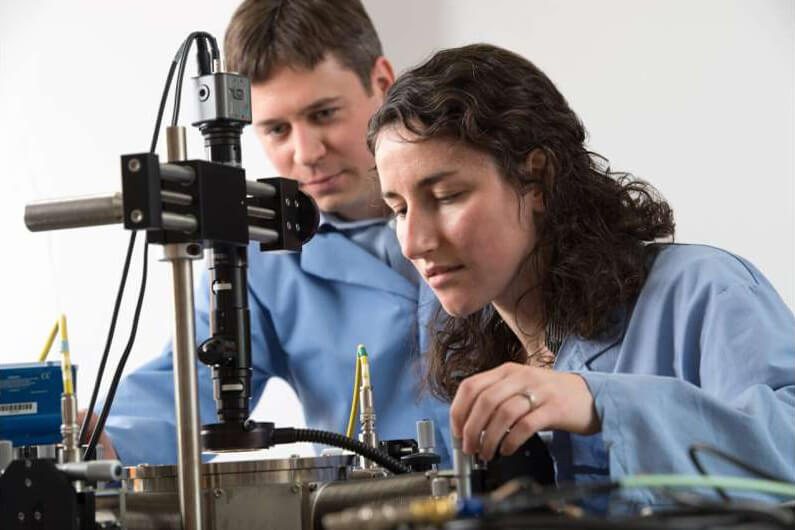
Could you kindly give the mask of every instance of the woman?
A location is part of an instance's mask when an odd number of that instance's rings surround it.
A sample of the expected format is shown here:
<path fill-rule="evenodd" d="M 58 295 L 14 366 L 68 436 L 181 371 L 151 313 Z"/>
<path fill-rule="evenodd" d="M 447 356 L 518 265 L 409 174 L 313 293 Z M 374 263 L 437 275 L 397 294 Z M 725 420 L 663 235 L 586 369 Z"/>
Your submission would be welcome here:
<path fill-rule="evenodd" d="M 756 466 L 792 481 L 795 476 L 795 356 L 793 315 L 760 272 L 743 259 L 713 247 L 672 244 L 674 225 L 671 209 L 648 183 L 610 172 L 603 159 L 585 150 L 585 129 L 551 81 L 528 60 L 488 44 L 445 50 L 399 78 L 369 125 L 368 142 L 375 155 L 383 196 L 395 215 L 397 235 L 403 251 L 430 284 L 447 315 L 441 316 L 430 354 L 428 381 L 436 395 L 452 400 L 450 418 L 453 435 L 462 438 L 464 451 L 488 460 L 498 452 L 509 455 L 536 432 L 553 430 L 551 446 L 558 481 L 591 480 L 641 473 L 695 473 L 687 449 L 701 442 L 753 461 Z M 738 474 L 724 462 L 709 461 L 709 472 Z M 653 503 L 651 492 L 638 492 L 635 501 Z"/>

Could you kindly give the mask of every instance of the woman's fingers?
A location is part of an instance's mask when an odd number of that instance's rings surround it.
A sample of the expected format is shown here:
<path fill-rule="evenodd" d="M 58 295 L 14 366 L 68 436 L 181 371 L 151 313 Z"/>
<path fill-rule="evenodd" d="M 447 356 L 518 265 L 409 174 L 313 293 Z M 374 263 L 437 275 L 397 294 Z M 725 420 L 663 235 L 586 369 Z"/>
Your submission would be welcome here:
<path fill-rule="evenodd" d="M 496 368 L 468 377 L 460 384 L 450 408 L 450 418 L 452 434 L 456 437 L 463 438 L 462 434 L 467 420 L 471 416 L 471 412 L 476 400 L 483 391 L 504 378 L 509 374 L 513 367 L 517 367 L 522 366 L 515 363 L 506 363 Z"/>
<path fill-rule="evenodd" d="M 487 430 L 487 426 L 497 421 L 502 426 L 502 430 L 498 434 L 495 444 L 499 442 L 499 438 L 518 418 L 514 412 L 521 414 L 528 412 L 529 408 L 528 401 L 525 393 L 531 390 L 528 381 L 533 380 L 531 368 L 518 365 L 514 367 L 509 367 L 504 371 L 505 377 L 495 382 L 490 386 L 481 391 L 475 400 L 462 431 L 463 447 L 465 453 L 469 454 L 480 453 L 482 458 L 483 442 L 481 433 Z M 511 406 L 507 403 L 516 395 L 523 397 L 518 406 Z"/>
<path fill-rule="evenodd" d="M 536 433 L 547 428 L 550 422 L 550 415 L 551 407 L 545 406 L 542 401 L 542 404 L 523 416 L 513 425 L 500 444 L 500 453 L 503 455 L 511 455 L 527 441 L 532 436 Z"/>
<path fill-rule="evenodd" d="M 505 401 L 499 406 L 491 417 L 483 433 L 481 444 L 478 454 L 480 458 L 487 461 L 493 458 L 501 442 L 505 443 L 504 438 L 507 438 L 506 433 L 513 432 L 515 425 L 531 412 L 529 400 L 524 394 L 517 393 Z M 539 407 L 539 401 L 535 401 L 535 408 Z"/>

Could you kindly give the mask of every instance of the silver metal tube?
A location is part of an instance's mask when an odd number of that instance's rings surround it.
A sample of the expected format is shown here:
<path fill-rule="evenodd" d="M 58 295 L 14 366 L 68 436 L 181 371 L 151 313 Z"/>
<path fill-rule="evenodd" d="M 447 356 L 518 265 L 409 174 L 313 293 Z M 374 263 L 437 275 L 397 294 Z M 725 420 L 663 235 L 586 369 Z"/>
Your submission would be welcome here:
<path fill-rule="evenodd" d="M 202 528 L 201 479 L 201 460 L 197 373 L 195 356 L 196 348 L 193 294 L 192 258 L 188 255 L 184 244 L 169 244 L 164 247 L 165 259 L 172 263 L 174 308 L 175 315 L 173 365 L 174 370 L 175 402 L 178 449 L 178 476 L 180 509 L 184 530 L 197 530 Z"/>
<path fill-rule="evenodd" d="M 275 211 L 270 209 L 252 206 L 248 206 L 247 209 L 248 216 L 253 217 L 265 219 L 275 219 L 276 216 Z"/>
<path fill-rule="evenodd" d="M 376 416 L 375 412 L 373 391 L 371 386 L 362 386 L 359 391 L 360 409 L 360 432 L 359 437 L 361 442 L 372 448 L 378 448 L 378 440 L 375 425 Z M 361 459 L 362 467 L 366 469 L 372 469 L 380 466 L 376 463 L 363 457 Z"/>
<path fill-rule="evenodd" d="M 187 206 L 192 204 L 193 200 L 192 195 L 171 191 L 165 190 L 161 190 L 161 200 L 166 203 L 181 205 Z"/>
<path fill-rule="evenodd" d="M 162 220 L 163 228 L 167 230 L 175 230 L 190 233 L 196 230 L 198 226 L 198 222 L 194 216 L 190 215 L 177 214 L 164 211 L 162 213 Z"/>
<path fill-rule="evenodd" d="M 25 223 L 28 229 L 34 232 L 122 223 L 123 214 L 122 195 L 118 192 L 107 194 L 38 201 L 29 203 L 25 206 Z"/>
<path fill-rule="evenodd" d="M 119 481 L 122 477 L 122 466 L 120 461 L 116 460 L 101 460 L 99 461 L 77 462 L 72 463 L 58 464 L 57 468 L 71 478 L 76 480 L 97 481 Z"/>
<path fill-rule="evenodd" d="M 273 243 L 279 240 L 279 235 L 277 231 L 254 226 L 248 226 L 249 235 L 249 239 L 253 241 L 257 241 L 263 243 Z"/>
<path fill-rule="evenodd" d="M 77 399 L 75 394 L 62 394 L 61 401 L 62 423 L 60 428 L 62 437 L 62 442 L 61 463 L 74 463 L 81 461 L 80 446 L 78 441 L 79 433 L 79 427 L 77 423 Z"/>
<path fill-rule="evenodd" d="M 195 175 L 193 168 L 169 163 L 160 164 L 160 175 L 163 180 L 188 185 L 194 181 Z"/>
<path fill-rule="evenodd" d="M 167 155 L 168 162 L 187 160 L 185 127 L 179 126 L 168 126 L 166 129 Z"/>
<path fill-rule="evenodd" d="M 456 487 L 459 498 L 467 498 L 472 496 L 471 473 L 472 475 L 472 457 L 464 453 L 462 449 L 462 441 L 460 438 L 452 437 L 453 457 L 453 463 L 454 473 L 457 479 L 457 483 Z"/>
<path fill-rule="evenodd" d="M 273 185 L 252 181 L 246 180 L 246 190 L 247 194 L 257 197 L 263 197 L 268 198 L 276 196 L 276 189 Z"/>

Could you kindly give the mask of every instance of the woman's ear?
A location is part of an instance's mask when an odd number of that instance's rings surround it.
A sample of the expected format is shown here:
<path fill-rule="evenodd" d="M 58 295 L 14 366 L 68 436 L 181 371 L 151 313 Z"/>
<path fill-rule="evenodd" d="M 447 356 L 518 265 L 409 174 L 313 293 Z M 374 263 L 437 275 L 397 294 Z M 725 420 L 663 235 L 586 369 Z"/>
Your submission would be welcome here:
<path fill-rule="evenodd" d="M 537 147 L 530 151 L 526 158 L 525 165 L 525 169 L 535 183 L 528 190 L 525 194 L 525 200 L 533 213 L 543 213 L 544 209 L 544 190 L 549 189 L 552 177 L 551 166 L 544 148 Z"/>

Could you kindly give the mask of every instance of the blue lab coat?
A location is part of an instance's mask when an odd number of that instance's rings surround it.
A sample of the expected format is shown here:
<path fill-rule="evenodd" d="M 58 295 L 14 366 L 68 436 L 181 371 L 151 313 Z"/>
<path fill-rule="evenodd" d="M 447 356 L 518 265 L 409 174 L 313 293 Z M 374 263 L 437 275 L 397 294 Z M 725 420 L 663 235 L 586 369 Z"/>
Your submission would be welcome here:
<path fill-rule="evenodd" d="M 666 245 L 661 248 L 635 303 L 612 314 L 612 328 L 597 340 L 565 339 L 555 361 L 555 370 L 578 372 L 586 381 L 594 397 L 596 410 L 601 420 L 602 432 L 589 437 L 555 431 L 551 448 L 559 482 L 601 480 L 643 473 L 698 473 L 688 456 L 688 448 L 695 443 L 707 443 L 783 479 L 795 482 L 795 323 L 792 313 L 762 274 L 751 263 L 720 249 L 698 245 Z M 711 474 L 745 475 L 744 471 L 704 453 L 701 460 Z M 649 490 L 636 490 L 625 496 L 632 503 L 647 505 L 667 502 Z"/>
<path fill-rule="evenodd" d="M 419 389 L 423 371 L 420 353 L 428 348 L 427 321 L 439 303 L 423 281 L 419 287 L 338 231 L 318 232 L 299 254 L 262 254 L 256 245 L 249 246 L 249 297 L 253 362 L 252 403 L 257 403 L 269 376 L 284 378 L 298 394 L 308 427 L 343 433 L 348 420 L 354 377 L 356 344 L 363 343 L 368 351 L 375 398 L 376 424 L 379 439 L 416 438 L 415 421 L 426 418 L 435 420 L 437 450 L 446 466 L 449 462 L 449 406 Z M 170 464 L 176 462 L 177 446 L 174 422 L 172 350 L 169 345 L 161 355 L 126 377 L 121 383 L 105 428 L 124 464 Z M 216 423 L 210 369 L 198 363 L 201 422 Z M 209 336 L 207 274 L 196 294 L 197 345 Z"/>

